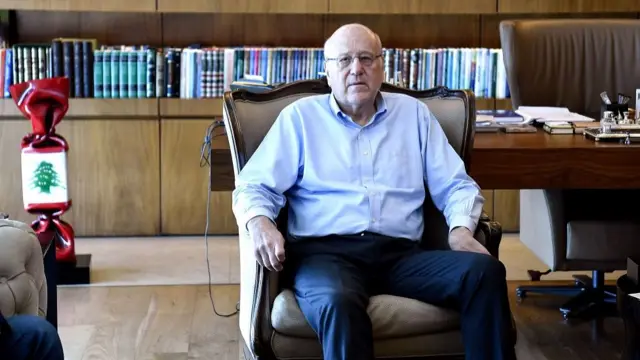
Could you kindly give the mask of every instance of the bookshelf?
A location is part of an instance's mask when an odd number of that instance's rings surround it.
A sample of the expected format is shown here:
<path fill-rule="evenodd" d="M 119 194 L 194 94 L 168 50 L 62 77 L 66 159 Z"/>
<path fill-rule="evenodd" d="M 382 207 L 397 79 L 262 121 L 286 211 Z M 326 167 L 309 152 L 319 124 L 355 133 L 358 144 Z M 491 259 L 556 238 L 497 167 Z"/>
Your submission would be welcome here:
<path fill-rule="evenodd" d="M 15 41 L 21 43 L 48 43 L 53 37 L 91 38 L 105 45 L 139 45 L 184 47 L 194 43 L 227 47 L 242 45 L 297 47 L 320 47 L 333 30 L 344 23 L 361 22 L 379 33 L 385 47 L 410 48 L 445 47 L 500 48 L 498 25 L 503 19 L 524 18 L 556 18 L 597 17 L 639 18 L 640 2 L 636 0 L 453 0 L 446 2 L 435 0 L 238 0 L 157 0 L 95 2 L 91 0 L 0 0 L 0 8 L 15 10 Z M 121 99 L 89 99 L 73 98 L 68 116 L 58 129 L 70 142 L 69 166 L 73 208 L 66 218 L 73 224 L 79 236 L 127 236 L 164 234 L 175 235 L 201 234 L 204 230 L 208 175 L 206 167 L 200 167 L 201 143 L 207 128 L 215 118 L 221 116 L 222 103 L 220 98 L 196 99 L 161 98 Z M 0 153 L 8 154 L 0 159 L 0 189 L 20 189 L 19 141 L 30 128 L 10 99 L 0 99 Z M 503 224 L 505 231 L 518 231 L 518 191 L 485 189 L 486 211 Z M 214 192 L 212 196 L 210 234 L 229 234 L 237 231 L 231 208 L 231 195 L 227 192 Z M 0 209 L 22 220 L 29 221 L 33 218 L 24 214 L 20 192 L 14 192 L 0 199 Z M 509 99 L 477 99 L 478 109 L 510 108 Z M 228 149 L 227 139 L 222 136 L 215 139 L 213 148 Z"/>

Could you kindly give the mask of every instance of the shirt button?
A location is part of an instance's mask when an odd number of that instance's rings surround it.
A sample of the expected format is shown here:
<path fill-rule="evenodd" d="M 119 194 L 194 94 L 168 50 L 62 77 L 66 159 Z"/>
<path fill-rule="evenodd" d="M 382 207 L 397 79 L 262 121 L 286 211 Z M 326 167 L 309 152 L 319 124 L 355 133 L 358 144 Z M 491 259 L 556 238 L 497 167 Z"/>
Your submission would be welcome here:
<path fill-rule="evenodd" d="M 368 152 L 364 151 L 366 152 L 363 152 L 363 155 L 366 155 L 364 156 L 368 155 Z"/>
<path fill-rule="evenodd" d="M 376 221 L 375 217 L 373 220 L 372 218 L 372 222 L 375 223 Z"/>

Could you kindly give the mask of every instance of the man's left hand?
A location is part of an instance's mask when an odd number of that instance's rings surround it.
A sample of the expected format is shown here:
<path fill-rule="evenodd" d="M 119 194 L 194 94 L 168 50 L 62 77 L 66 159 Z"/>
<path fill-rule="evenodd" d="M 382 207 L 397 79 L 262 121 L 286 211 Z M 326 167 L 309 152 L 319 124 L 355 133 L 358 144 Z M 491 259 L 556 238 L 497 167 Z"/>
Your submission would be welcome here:
<path fill-rule="evenodd" d="M 479 242 L 474 238 L 470 230 L 465 227 L 456 227 L 450 232 L 449 237 L 449 244 L 452 250 L 457 251 L 466 251 L 480 253 L 490 255 L 487 249 Z"/>

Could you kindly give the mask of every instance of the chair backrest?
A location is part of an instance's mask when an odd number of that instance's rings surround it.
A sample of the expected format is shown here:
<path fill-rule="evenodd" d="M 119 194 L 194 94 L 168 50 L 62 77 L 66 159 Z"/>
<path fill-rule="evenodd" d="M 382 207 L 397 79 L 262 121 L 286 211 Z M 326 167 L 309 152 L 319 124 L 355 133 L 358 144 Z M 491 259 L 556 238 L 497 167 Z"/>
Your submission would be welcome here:
<path fill-rule="evenodd" d="M 523 105 L 538 106 L 560 106 L 567 107 L 571 110 L 598 119 L 600 115 L 600 93 L 606 91 L 615 100 L 619 92 L 634 98 L 640 72 L 640 26 L 639 20 L 609 19 L 546 19 L 542 20 L 509 20 L 500 22 L 500 37 L 513 108 Z M 632 101 L 629 107 L 635 107 Z"/>
<path fill-rule="evenodd" d="M 231 151 L 234 173 L 238 174 L 264 138 L 282 109 L 293 102 L 306 96 L 331 93 L 325 78 L 316 80 L 306 80 L 294 82 L 264 93 L 253 93 L 242 90 L 224 93 L 224 121 Z M 424 101 L 441 125 L 450 143 L 463 160 L 468 171 L 473 144 L 475 119 L 475 98 L 472 92 L 467 90 L 450 90 L 444 87 L 439 87 L 422 91 L 411 90 L 384 83 L 380 91 L 404 93 Z M 446 247 L 448 228 L 444 216 L 435 207 L 430 196 L 426 196 L 424 209 L 425 219 L 424 244 L 430 247 L 439 248 Z M 286 211 L 282 211 L 278 219 L 278 224 L 281 231 L 286 231 Z"/>

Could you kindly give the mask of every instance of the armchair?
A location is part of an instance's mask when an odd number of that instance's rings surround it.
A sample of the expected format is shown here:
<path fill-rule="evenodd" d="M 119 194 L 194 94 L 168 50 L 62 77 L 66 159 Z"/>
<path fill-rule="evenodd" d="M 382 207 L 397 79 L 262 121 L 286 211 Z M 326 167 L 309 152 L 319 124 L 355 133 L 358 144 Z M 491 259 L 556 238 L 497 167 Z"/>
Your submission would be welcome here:
<path fill-rule="evenodd" d="M 634 96 L 640 69 L 637 59 L 637 50 L 640 45 L 640 23 L 635 20 L 583 19 L 539 20 L 503 21 L 500 25 L 500 34 L 506 71 L 514 109 L 522 105 L 533 106 L 562 106 L 596 119 L 600 117 L 600 92 L 607 91 L 611 96 L 619 92 Z M 521 299 L 531 292 L 572 296 L 560 309 L 565 319 L 583 314 L 602 314 L 607 307 L 615 311 L 616 291 L 615 286 L 605 286 L 603 273 L 618 270 L 626 270 L 626 257 L 640 255 L 640 222 L 635 215 L 624 210 L 628 205 L 640 200 L 640 190 L 572 189 L 528 189 L 520 191 L 520 240 L 553 271 L 592 271 L 592 276 L 575 276 L 575 284 L 559 286 L 521 286 L 515 291 Z M 533 280 L 540 280 L 538 272 Z"/>
<path fill-rule="evenodd" d="M 36 235 L 30 226 L 21 222 L 0 218 L 0 310 L 4 316 L 8 317 L 19 314 L 37 315 L 45 317 L 47 313 L 47 282 L 45 276 L 42 248 Z"/>
<path fill-rule="evenodd" d="M 277 273 L 270 272 L 255 263 L 253 244 L 245 229 L 240 228 L 241 284 L 239 325 L 246 359 L 322 359 L 322 349 L 316 335 L 306 321 L 291 290 L 281 287 Z M 405 298 L 382 295 L 372 297 L 368 310 L 373 322 L 376 357 L 383 358 L 423 359 L 445 355 L 464 357 L 458 314 L 452 311 Z M 298 81 L 261 94 L 240 90 L 224 93 L 224 122 L 228 137 L 235 176 L 239 173 L 261 142 L 282 109 L 290 103 L 307 96 L 331 93 L 325 79 Z M 441 87 L 425 91 L 414 91 L 383 83 L 382 92 L 403 92 L 426 102 L 441 124 L 451 144 L 461 156 L 468 168 L 473 143 L 475 118 L 475 98 L 471 92 L 459 90 L 451 90 Z M 424 206 L 425 222 L 425 232 L 423 246 L 431 248 L 447 248 L 448 227 L 444 218 L 427 195 Z M 475 236 L 497 257 L 502 233 L 500 225 L 483 216 Z M 276 222 L 280 231 L 285 235 L 287 230 L 287 207 L 280 212 Z"/>

